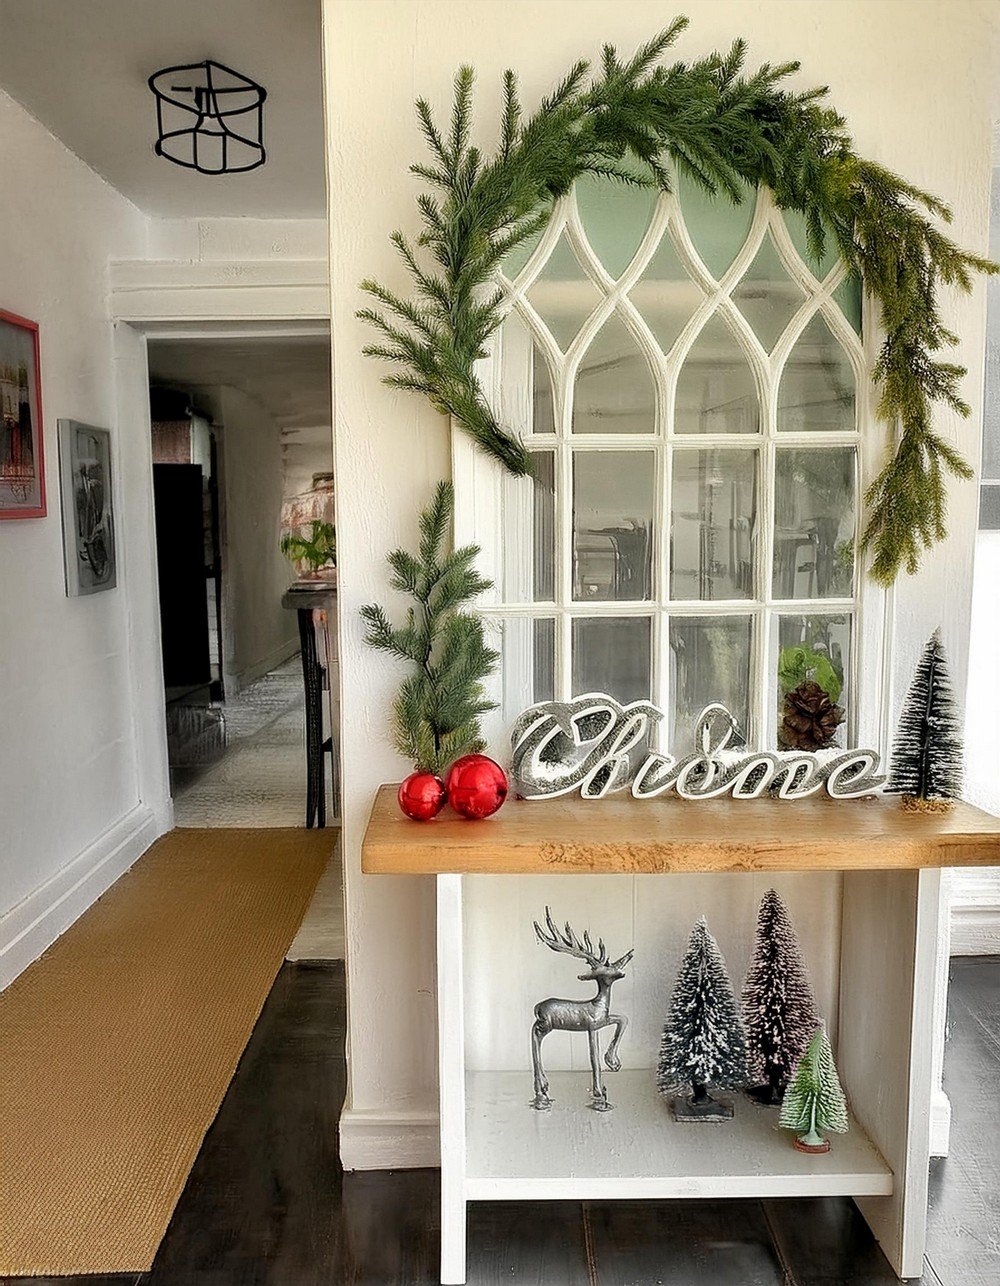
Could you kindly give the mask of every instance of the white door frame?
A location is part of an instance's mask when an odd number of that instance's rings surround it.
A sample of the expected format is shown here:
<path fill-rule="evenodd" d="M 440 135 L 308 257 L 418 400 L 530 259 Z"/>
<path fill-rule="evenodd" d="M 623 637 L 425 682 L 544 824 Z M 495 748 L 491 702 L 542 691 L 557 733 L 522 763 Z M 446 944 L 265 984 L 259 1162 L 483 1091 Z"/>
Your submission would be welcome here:
<path fill-rule="evenodd" d="M 113 323 L 120 476 L 131 480 L 121 491 L 121 554 L 128 615 L 130 672 L 139 797 L 153 812 L 158 835 L 173 827 L 173 803 L 170 793 L 163 697 L 163 675 L 156 559 L 147 340 L 161 338 L 196 340 L 330 336 L 329 275 L 326 260 L 291 260 L 270 262 L 212 263 L 121 261 L 110 264 L 110 311 Z"/>

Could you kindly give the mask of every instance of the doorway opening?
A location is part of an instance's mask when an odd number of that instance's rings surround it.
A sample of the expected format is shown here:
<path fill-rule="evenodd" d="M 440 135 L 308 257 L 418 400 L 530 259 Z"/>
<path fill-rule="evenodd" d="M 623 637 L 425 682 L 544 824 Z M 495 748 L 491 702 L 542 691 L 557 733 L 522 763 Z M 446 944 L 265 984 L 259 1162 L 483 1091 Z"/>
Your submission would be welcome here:
<path fill-rule="evenodd" d="M 325 824 L 337 817 L 336 782 L 338 707 L 336 673 L 336 616 L 333 532 L 333 470 L 329 334 L 288 335 L 260 333 L 234 337 L 148 338 L 150 405 L 166 732 L 175 821 L 178 826 L 279 827 Z M 302 559 L 300 547 L 282 540 L 290 532 L 316 532 L 312 516 L 329 532 L 317 584 L 325 611 L 303 610 L 306 597 L 288 593 L 317 560 Z"/>

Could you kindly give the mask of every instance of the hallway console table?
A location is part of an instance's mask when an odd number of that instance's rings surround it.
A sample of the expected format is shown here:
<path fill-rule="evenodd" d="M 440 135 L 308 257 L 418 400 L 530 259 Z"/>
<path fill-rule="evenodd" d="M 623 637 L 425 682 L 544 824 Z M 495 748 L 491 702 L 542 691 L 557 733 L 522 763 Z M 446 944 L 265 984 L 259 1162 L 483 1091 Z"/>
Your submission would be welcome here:
<path fill-rule="evenodd" d="M 854 1199 L 900 1278 L 920 1276 L 923 1266 L 932 1089 L 932 1008 L 939 941 L 941 867 L 1000 864 L 1000 820 L 963 803 L 944 815 L 904 813 L 895 797 L 840 802 L 816 797 L 796 802 L 609 798 L 592 802 L 573 797 L 528 802 L 513 800 L 487 822 L 468 822 L 447 812 L 423 826 L 401 816 L 393 787 L 383 786 L 376 797 L 363 846 L 364 872 L 436 876 L 443 1284 L 465 1282 L 466 1205 L 473 1200 L 848 1196 Z M 811 873 L 796 879 L 836 881 L 837 922 L 823 939 L 837 996 L 836 1056 L 852 1114 L 851 1129 L 824 1157 L 795 1152 L 788 1132 L 776 1130 L 776 1113 L 738 1097 L 735 1120 L 724 1125 L 677 1125 L 654 1087 L 655 1046 L 634 1053 L 646 1063 L 605 1077 L 614 1112 L 586 1110 L 587 1071 L 552 1072 L 553 1110 L 532 1112 L 529 1031 L 534 1004 L 548 994 L 562 994 L 571 974 L 550 969 L 552 990 L 520 993 L 518 959 L 532 949 L 531 921 L 557 896 L 556 919 L 564 918 L 570 879 L 593 911 L 591 931 L 601 930 L 614 954 L 634 945 L 604 931 L 617 892 L 629 879 L 637 971 L 663 953 L 648 906 L 694 892 L 711 920 L 716 875 L 729 872 L 754 882 L 753 899 L 784 872 Z M 501 1067 L 482 1067 L 469 1033 L 485 1024 L 504 1025 L 504 1006 L 515 1010 L 507 1026 L 524 1037 Z M 658 1013 L 632 1023 L 622 1053 L 637 1026 L 651 1034 L 670 998 L 659 992 Z M 616 992 L 616 1007 L 629 1014 L 625 996 Z M 641 975 L 631 999 L 640 1007 Z"/>

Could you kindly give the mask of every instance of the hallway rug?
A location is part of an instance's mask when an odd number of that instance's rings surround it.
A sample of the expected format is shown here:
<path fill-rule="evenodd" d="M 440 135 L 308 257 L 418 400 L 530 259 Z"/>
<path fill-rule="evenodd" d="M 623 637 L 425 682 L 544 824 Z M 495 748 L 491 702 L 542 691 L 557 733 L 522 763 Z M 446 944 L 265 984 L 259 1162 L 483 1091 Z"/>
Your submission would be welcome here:
<path fill-rule="evenodd" d="M 213 1121 L 251 1032 L 336 841 L 337 830 L 175 830 L 163 838 L 0 997 L 0 1275 L 140 1272 L 149 1268 L 206 1132 Z"/>

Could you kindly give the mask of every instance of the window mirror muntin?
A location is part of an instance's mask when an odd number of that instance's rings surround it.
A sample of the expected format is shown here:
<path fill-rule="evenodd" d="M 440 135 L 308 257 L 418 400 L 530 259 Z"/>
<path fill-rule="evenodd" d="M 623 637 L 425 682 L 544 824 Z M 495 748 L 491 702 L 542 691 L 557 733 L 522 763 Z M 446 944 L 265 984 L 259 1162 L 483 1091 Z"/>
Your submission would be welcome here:
<path fill-rule="evenodd" d="M 849 527 L 859 521 L 861 480 L 859 422 L 868 399 L 855 393 L 848 418 L 826 415 L 821 427 L 778 428 L 782 374 L 805 330 L 820 317 L 840 363 L 859 389 L 866 361 L 853 319 L 842 314 L 838 301 L 851 298 L 842 264 L 816 266 L 799 253 L 800 228 L 794 237 L 765 191 L 756 195 L 747 236 L 718 279 L 707 268 L 685 223 L 683 187 L 680 196 L 659 196 L 643 237 L 634 218 L 629 233 L 638 248 L 622 272 L 622 254 L 609 271 L 591 247 L 573 193 L 561 203 L 551 223 L 514 279 L 504 281 L 512 313 L 498 340 L 494 374 L 498 404 L 532 449 L 543 451 L 554 555 L 551 576 L 507 577 L 485 611 L 542 618 L 551 623 L 551 684 L 560 698 L 573 692 L 575 620 L 602 617 L 622 620 L 622 646 L 628 648 L 624 621 L 638 614 L 649 619 L 651 697 L 671 712 L 682 622 L 700 614 L 724 616 L 749 644 L 749 737 L 776 744 L 774 693 L 778 616 L 840 613 L 856 633 L 860 580 L 855 558 L 845 562 Z M 672 572 L 674 474 L 689 451 L 716 451 L 721 459 L 754 458 L 753 519 L 741 514 L 746 550 L 728 558 L 741 572 L 721 597 L 705 598 L 705 574 L 680 582 Z M 678 384 L 687 359 L 707 325 L 720 320 L 732 335 L 759 402 L 756 424 L 729 419 L 721 431 L 686 432 L 677 424 Z M 611 319 L 634 345 L 628 360 L 638 364 L 655 391 L 651 426 L 648 396 L 640 399 L 645 421 L 632 418 L 627 431 L 574 428 L 574 393 L 595 339 Z M 777 500 L 778 474 L 796 451 L 828 452 L 837 449 L 853 462 L 853 490 L 845 514 L 820 513 L 817 504 L 798 506 L 802 532 L 787 531 L 787 506 Z M 561 237 L 600 296 L 564 352 L 531 305 L 530 290 Z M 629 505 L 582 529 L 574 517 L 579 477 L 578 460 L 584 452 L 612 453 L 607 463 L 643 453 L 644 477 L 653 481 L 653 504 Z M 767 353 L 732 296 L 767 238 L 767 262 L 781 261 L 783 299 L 799 301 Z M 539 485 L 511 480 L 501 483 L 499 566 L 523 564 L 524 503 L 511 497 Z M 640 576 L 613 572 L 624 553 L 594 526 L 629 533 L 648 524 L 648 540 L 626 541 L 642 551 Z M 834 519 L 842 566 L 836 578 L 829 577 L 830 538 L 815 563 L 817 519 Z M 532 363 L 545 363 L 540 397 L 508 331 L 526 335 Z M 608 591 L 625 581 L 642 584 L 642 596 L 625 599 Z M 684 663 L 690 691 L 706 686 L 689 661 L 695 650 L 688 646 Z M 810 374 L 799 353 L 790 359 L 801 384 Z M 627 419 L 635 409 L 627 389 L 617 405 Z M 852 641 L 847 664 L 856 667 L 860 648 Z M 729 513 L 723 542 L 728 554 L 733 516 Z M 662 342 L 643 312 L 658 308 L 655 319 Z M 657 273 L 652 290 L 644 273 L 648 266 Z M 591 574 L 580 576 L 581 553 Z M 592 467 L 591 492 L 602 467 Z M 844 686 L 852 703 L 857 684 Z"/>

